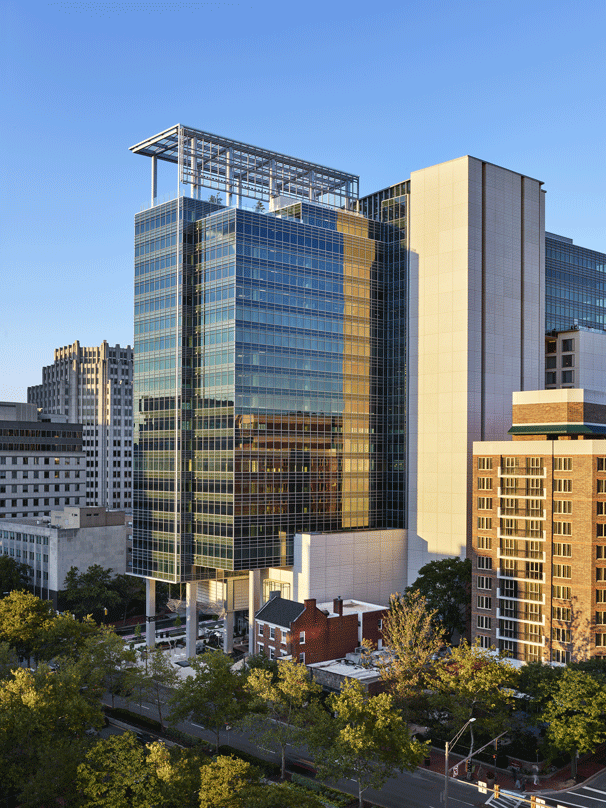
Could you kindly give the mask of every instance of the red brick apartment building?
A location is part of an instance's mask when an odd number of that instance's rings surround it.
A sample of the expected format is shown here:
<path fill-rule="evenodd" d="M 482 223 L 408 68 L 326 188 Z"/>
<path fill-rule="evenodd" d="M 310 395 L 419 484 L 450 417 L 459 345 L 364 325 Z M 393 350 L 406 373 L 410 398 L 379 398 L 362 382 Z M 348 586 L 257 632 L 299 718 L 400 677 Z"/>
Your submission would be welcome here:
<path fill-rule="evenodd" d="M 283 598 L 279 592 L 272 592 L 270 598 L 255 615 L 255 652 L 261 652 L 273 659 L 290 656 L 305 664 L 310 664 L 344 657 L 360 646 L 362 639 L 368 639 L 377 647 L 382 647 L 382 620 L 388 608 L 351 599 L 336 598 L 331 602 L 317 605 L 315 599 L 305 600 L 303 604 Z"/>
<path fill-rule="evenodd" d="M 493 645 L 519 660 L 561 663 L 606 655 L 606 394 L 577 388 L 513 393 L 512 442 L 475 442 L 473 446 L 473 490 L 472 515 L 473 537 L 472 634 L 485 648 Z"/>

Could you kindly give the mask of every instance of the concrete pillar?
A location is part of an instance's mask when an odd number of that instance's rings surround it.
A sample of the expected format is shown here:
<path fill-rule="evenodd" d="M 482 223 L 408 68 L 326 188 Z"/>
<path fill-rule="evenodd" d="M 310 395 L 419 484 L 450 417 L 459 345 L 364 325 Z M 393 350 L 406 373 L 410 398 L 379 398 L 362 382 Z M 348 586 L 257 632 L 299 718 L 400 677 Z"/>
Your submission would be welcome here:
<path fill-rule="evenodd" d="M 156 601 L 156 582 L 154 579 L 146 578 L 146 643 L 149 648 L 154 647 L 156 642 L 155 635 L 155 623 Z"/>
<path fill-rule="evenodd" d="M 198 635 L 197 598 L 197 582 L 186 582 L 186 625 L 185 629 L 186 637 L 186 658 L 196 657 L 196 643 Z"/>
<path fill-rule="evenodd" d="M 231 653 L 233 649 L 234 621 L 234 612 L 226 612 L 223 649 L 226 654 Z"/>
<path fill-rule="evenodd" d="M 152 155 L 151 160 L 151 202 L 153 206 L 156 202 L 157 196 L 157 157 Z"/>
<path fill-rule="evenodd" d="M 254 639 L 255 625 L 254 627 L 255 614 L 260 607 L 261 577 L 260 570 L 251 570 L 249 573 L 249 653 L 254 653 Z"/>
<path fill-rule="evenodd" d="M 269 192 L 270 200 L 277 195 L 276 192 L 275 167 L 275 161 L 271 159 L 269 166 Z"/>

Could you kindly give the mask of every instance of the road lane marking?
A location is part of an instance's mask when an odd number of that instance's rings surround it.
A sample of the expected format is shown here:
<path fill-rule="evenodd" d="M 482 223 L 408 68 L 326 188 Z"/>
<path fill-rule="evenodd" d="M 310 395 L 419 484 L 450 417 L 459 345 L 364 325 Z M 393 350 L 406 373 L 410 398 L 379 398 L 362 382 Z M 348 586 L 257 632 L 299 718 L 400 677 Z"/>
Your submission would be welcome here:
<path fill-rule="evenodd" d="M 606 791 L 601 790 L 590 787 L 585 786 L 584 785 L 583 790 L 593 791 L 597 793 L 604 794 L 606 795 Z"/>

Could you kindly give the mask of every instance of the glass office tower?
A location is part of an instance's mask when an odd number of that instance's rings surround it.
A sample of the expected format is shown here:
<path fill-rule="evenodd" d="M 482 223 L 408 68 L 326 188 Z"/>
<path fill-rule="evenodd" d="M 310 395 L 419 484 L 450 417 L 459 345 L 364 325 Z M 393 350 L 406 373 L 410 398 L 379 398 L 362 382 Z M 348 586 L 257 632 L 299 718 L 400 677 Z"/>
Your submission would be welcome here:
<path fill-rule="evenodd" d="M 574 245 L 572 239 L 549 233 L 545 233 L 546 319 L 546 331 L 565 331 L 576 325 L 600 329 L 606 329 L 606 254 Z"/>
<path fill-rule="evenodd" d="M 401 229 L 391 222 L 373 221 L 357 213 L 290 199 L 269 214 L 182 197 L 137 214 L 135 221 L 135 393 L 133 573 L 170 582 L 193 581 L 212 577 L 215 570 L 233 572 L 293 564 L 293 537 L 296 531 L 333 531 L 403 525 L 403 496 L 399 487 L 389 495 L 392 506 L 386 509 L 386 442 L 395 460 L 405 455 L 403 411 L 393 409 L 403 381 L 405 290 L 401 276 Z M 394 442 L 385 439 L 395 417 L 400 427 Z M 400 313 L 385 327 L 394 305 Z"/>

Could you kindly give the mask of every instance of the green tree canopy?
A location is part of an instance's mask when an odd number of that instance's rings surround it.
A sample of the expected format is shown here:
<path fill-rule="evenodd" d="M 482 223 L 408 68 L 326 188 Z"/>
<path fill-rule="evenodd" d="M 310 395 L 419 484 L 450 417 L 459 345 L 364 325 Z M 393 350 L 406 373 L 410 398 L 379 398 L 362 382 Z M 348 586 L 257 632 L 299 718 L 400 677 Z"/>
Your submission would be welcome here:
<path fill-rule="evenodd" d="M 9 556 L 0 555 L 0 599 L 13 590 L 21 591 L 25 591 L 29 590 L 29 567 Z"/>
<path fill-rule="evenodd" d="M 245 677 L 241 672 L 232 670 L 233 660 L 221 652 L 207 652 L 190 661 L 195 674 L 180 682 L 170 700 L 172 724 L 184 719 L 191 719 L 214 731 L 217 751 L 220 744 L 220 731 L 224 728 L 226 723 L 230 724 L 242 718 L 247 708 L 248 698 L 244 687 Z"/>
<path fill-rule="evenodd" d="M 446 633 L 446 638 L 450 641 L 455 630 L 464 635 L 470 608 L 471 588 L 471 563 L 470 559 L 461 560 L 456 558 L 448 558 L 430 562 L 422 567 L 416 580 L 406 591 L 408 592 L 417 591 L 424 597 L 429 610 L 436 613 Z"/>
<path fill-rule="evenodd" d="M 0 641 L 5 641 L 16 650 L 19 655 L 29 659 L 34 652 L 41 636 L 49 627 L 55 615 L 52 605 L 27 592 L 19 591 L 14 591 L 0 600 Z"/>
<path fill-rule="evenodd" d="M 305 666 L 293 660 L 280 662 L 275 682 L 271 671 L 259 668 L 249 671 L 245 687 L 252 696 L 252 710 L 256 713 L 250 716 L 250 727 L 267 743 L 278 743 L 281 754 L 281 778 L 285 779 L 286 757 L 286 746 L 303 743 L 306 738 L 306 731 L 314 720 L 318 718 L 320 708 L 317 702 L 321 687 L 312 680 Z"/>
<path fill-rule="evenodd" d="M 99 628 L 92 618 L 86 617 L 81 621 L 75 619 L 69 612 L 55 616 L 39 637 L 36 644 L 36 655 L 39 660 L 48 661 L 54 659 L 77 659 L 81 654 L 89 638 L 99 633 Z"/>
<path fill-rule="evenodd" d="M 435 656 L 444 643 L 444 633 L 436 618 L 436 612 L 428 607 L 426 599 L 416 590 L 403 595 L 395 594 L 391 596 L 389 610 L 383 621 L 383 642 L 392 655 L 380 663 L 381 677 L 390 684 L 393 693 L 404 705 L 414 695 L 429 684 Z"/>
<path fill-rule="evenodd" d="M 443 660 L 436 668 L 434 683 L 435 692 L 434 699 L 436 706 L 447 711 L 451 717 L 453 727 L 459 728 L 472 717 L 476 719 L 475 723 L 470 724 L 471 745 L 469 754 L 472 754 L 474 746 L 474 728 L 485 730 L 493 738 L 506 728 L 510 722 L 511 707 L 513 703 L 513 690 L 517 685 L 518 673 L 502 654 L 480 647 L 477 643 L 471 646 L 464 640 L 459 647 L 453 648 L 449 657 Z"/>
<path fill-rule="evenodd" d="M 114 703 L 114 696 L 122 691 L 126 680 L 126 670 L 136 662 L 136 655 L 134 651 L 126 647 L 123 639 L 116 634 L 112 628 L 102 626 L 99 631 L 89 637 L 85 642 L 77 664 L 80 671 L 81 678 L 92 686 L 102 683 L 112 696 L 112 707 Z"/>
<path fill-rule="evenodd" d="M 320 776 L 327 779 L 350 778 L 357 782 L 359 806 L 363 807 L 363 793 L 370 787 L 380 788 L 394 772 L 404 769 L 413 770 L 422 760 L 426 752 L 426 745 L 411 739 L 405 722 L 396 709 L 391 694 L 383 693 L 373 697 L 368 695 L 357 680 L 345 680 L 339 694 L 332 694 L 327 701 L 327 705 L 332 714 L 316 724 L 310 738 L 310 744 L 314 752 Z"/>
<path fill-rule="evenodd" d="M 148 650 L 147 665 L 142 679 L 143 689 L 158 710 L 158 717 L 161 725 L 164 730 L 164 718 L 162 709 L 165 698 L 164 688 L 174 688 L 179 682 L 179 678 L 169 659 L 161 648 L 155 647 Z"/>
<path fill-rule="evenodd" d="M 105 608 L 109 611 L 116 609 L 120 606 L 122 600 L 113 582 L 111 569 L 106 569 L 99 565 L 95 564 L 82 573 L 75 567 L 71 567 L 66 577 L 61 597 L 62 601 L 66 608 L 80 618 L 90 615 L 98 622 L 102 622 L 105 616 Z"/>
<path fill-rule="evenodd" d="M 606 741 L 606 690 L 602 679 L 584 671 L 564 669 L 560 677 L 547 685 L 549 698 L 546 702 L 541 716 L 547 725 L 546 737 L 551 746 L 558 750 L 573 753 L 592 752 L 600 744 Z"/>

